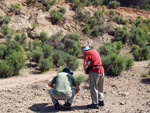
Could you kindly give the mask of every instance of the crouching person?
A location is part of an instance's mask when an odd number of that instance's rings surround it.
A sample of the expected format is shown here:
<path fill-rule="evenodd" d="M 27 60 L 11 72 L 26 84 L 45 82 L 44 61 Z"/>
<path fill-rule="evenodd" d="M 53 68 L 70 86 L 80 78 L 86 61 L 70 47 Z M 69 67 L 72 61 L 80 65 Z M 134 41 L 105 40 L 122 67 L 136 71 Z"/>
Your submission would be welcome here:
<path fill-rule="evenodd" d="M 63 72 L 58 73 L 51 81 L 52 82 L 48 83 L 48 86 L 52 87 L 54 89 L 50 89 L 49 93 L 50 93 L 51 98 L 54 105 L 55 109 L 60 109 L 62 107 L 59 103 L 58 100 L 66 100 L 66 104 L 65 102 L 64 107 L 66 109 L 70 109 L 71 107 L 71 105 L 73 101 L 73 99 L 75 95 L 76 94 L 78 93 L 80 89 L 76 81 L 75 82 L 75 78 L 71 75 L 74 73 L 70 72 L 70 69 L 69 68 L 65 68 L 64 67 Z M 74 85 L 74 89 L 73 87 Z"/>

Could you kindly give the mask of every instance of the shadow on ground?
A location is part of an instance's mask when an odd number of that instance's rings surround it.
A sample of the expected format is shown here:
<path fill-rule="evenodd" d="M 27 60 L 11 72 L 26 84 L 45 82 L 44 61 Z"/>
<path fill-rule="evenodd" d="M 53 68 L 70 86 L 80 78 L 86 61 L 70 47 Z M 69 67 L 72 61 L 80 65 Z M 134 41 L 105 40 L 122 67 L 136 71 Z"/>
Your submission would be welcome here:
<path fill-rule="evenodd" d="M 145 84 L 150 84 L 150 78 L 145 78 L 147 79 L 141 79 L 141 82 Z"/>
<path fill-rule="evenodd" d="M 55 110 L 54 107 L 55 106 L 49 106 L 48 103 L 42 103 L 38 104 L 35 104 L 28 108 L 31 110 L 35 112 L 42 113 L 56 112 L 63 111 L 69 111 L 82 110 L 87 110 L 87 107 L 85 106 L 72 106 L 71 110 L 67 110 L 63 109 L 63 108 L 59 110 Z"/>

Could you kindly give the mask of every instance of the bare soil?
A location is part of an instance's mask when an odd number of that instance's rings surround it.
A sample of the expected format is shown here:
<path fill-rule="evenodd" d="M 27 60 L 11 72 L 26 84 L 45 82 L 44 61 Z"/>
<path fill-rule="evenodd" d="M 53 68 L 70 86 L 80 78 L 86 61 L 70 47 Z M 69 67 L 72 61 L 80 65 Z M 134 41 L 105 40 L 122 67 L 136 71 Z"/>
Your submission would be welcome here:
<path fill-rule="evenodd" d="M 134 66 L 131 70 L 125 71 L 119 76 L 115 77 L 113 77 L 110 75 L 105 75 L 104 90 L 104 97 L 105 105 L 104 107 L 100 107 L 100 109 L 87 109 L 86 105 L 91 104 L 91 99 L 89 89 L 89 84 L 86 82 L 82 83 L 80 92 L 75 96 L 72 106 L 72 110 L 66 111 L 62 109 L 58 111 L 54 109 L 52 102 L 48 93 L 49 89 L 50 89 L 47 84 L 57 73 L 56 71 L 49 71 L 45 73 L 39 75 L 33 67 L 21 70 L 20 75 L 18 76 L 13 77 L 5 79 L 0 79 L 0 113 L 4 113 L 8 112 L 13 113 L 31 113 L 36 112 L 40 113 L 57 112 L 63 113 L 64 112 L 68 113 L 72 112 L 77 113 L 93 113 L 97 112 L 102 113 L 149 113 L 150 111 L 150 77 L 142 77 L 142 73 L 148 72 L 148 62 L 150 61 L 141 61 L 139 62 L 135 62 Z M 79 74 L 83 74 L 82 62 L 84 61 L 80 60 L 81 64 L 80 68 L 76 71 L 74 72 L 74 76 Z M 64 104 L 64 101 L 60 101 L 61 104 Z M 85 75 L 87 80 L 89 75 Z"/>

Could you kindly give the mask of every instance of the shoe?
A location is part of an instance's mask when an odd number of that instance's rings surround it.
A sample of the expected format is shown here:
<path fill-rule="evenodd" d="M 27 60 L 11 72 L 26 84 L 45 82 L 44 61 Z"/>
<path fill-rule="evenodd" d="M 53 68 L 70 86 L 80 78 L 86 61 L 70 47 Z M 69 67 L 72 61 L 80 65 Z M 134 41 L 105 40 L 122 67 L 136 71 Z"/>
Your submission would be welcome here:
<path fill-rule="evenodd" d="M 64 109 L 70 110 L 71 108 L 71 104 L 67 102 L 67 103 L 64 104 Z"/>
<path fill-rule="evenodd" d="M 104 106 L 104 101 L 99 101 L 98 105 L 100 106 Z"/>
<path fill-rule="evenodd" d="M 86 106 L 89 108 L 92 109 L 99 109 L 99 106 L 96 104 L 91 104 Z"/>
<path fill-rule="evenodd" d="M 54 106 L 56 110 L 60 109 L 61 107 L 62 106 L 58 103 L 57 102 Z"/>

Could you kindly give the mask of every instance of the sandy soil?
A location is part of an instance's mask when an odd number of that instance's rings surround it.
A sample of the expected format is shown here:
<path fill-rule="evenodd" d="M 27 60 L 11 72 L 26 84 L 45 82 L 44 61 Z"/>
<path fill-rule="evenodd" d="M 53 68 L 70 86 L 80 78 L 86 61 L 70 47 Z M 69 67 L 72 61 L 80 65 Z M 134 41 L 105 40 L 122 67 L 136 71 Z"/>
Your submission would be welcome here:
<path fill-rule="evenodd" d="M 88 109 L 86 108 L 87 104 L 91 104 L 91 101 L 89 89 L 89 85 L 85 82 L 81 84 L 81 90 L 75 97 L 72 105 L 72 109 L 68 111 L 60 110 L 61 111 L 54 110 L 52 103 L 52 102 L 49 96 L 48 91 L 50 89 L 47 85 L 47 84 L 51 79 L 52 77 L 56 75 L 57 71 L 51 71 L 41 74 L 36 74 L 34 69 L 32 67 L 28 69 L 25 69 L 21 70 L 20 74 L 21 75 L 10 78 L 4 79 L 0 79 L 0 113 L 8 113 L 6 112 L 15 113 L 31 113 L 36 112 L 40 113 L 57 112 L 63 113 L 64 112 L 68 113 L 72 112 L 77 113 L 97 113 L 95 112 L 102 113 L 150 113 L 150 78 L 146 78 L 141 76 L 144 72 L 148 71 L 148 62 L 150 61 L 143 61 L 139 62 L 135 62 L 134 66 L 131 70 L 125 71 L 119 76 L 117 77 L 111 77 L 110 75 L 106 75 L 105 78 L 104 87 L 105 105 L 104 107 L 100 107 L 100 109 Z M 74 75 L 76 75 L 80 73 L 83 74 L 83 70 L 82 67 L 76 71 Z M 61 101 L 59 102 L 62 104 L 65 102 Z M 87 77 L 88 79 L 88 75 L 84 75 Z"/>

